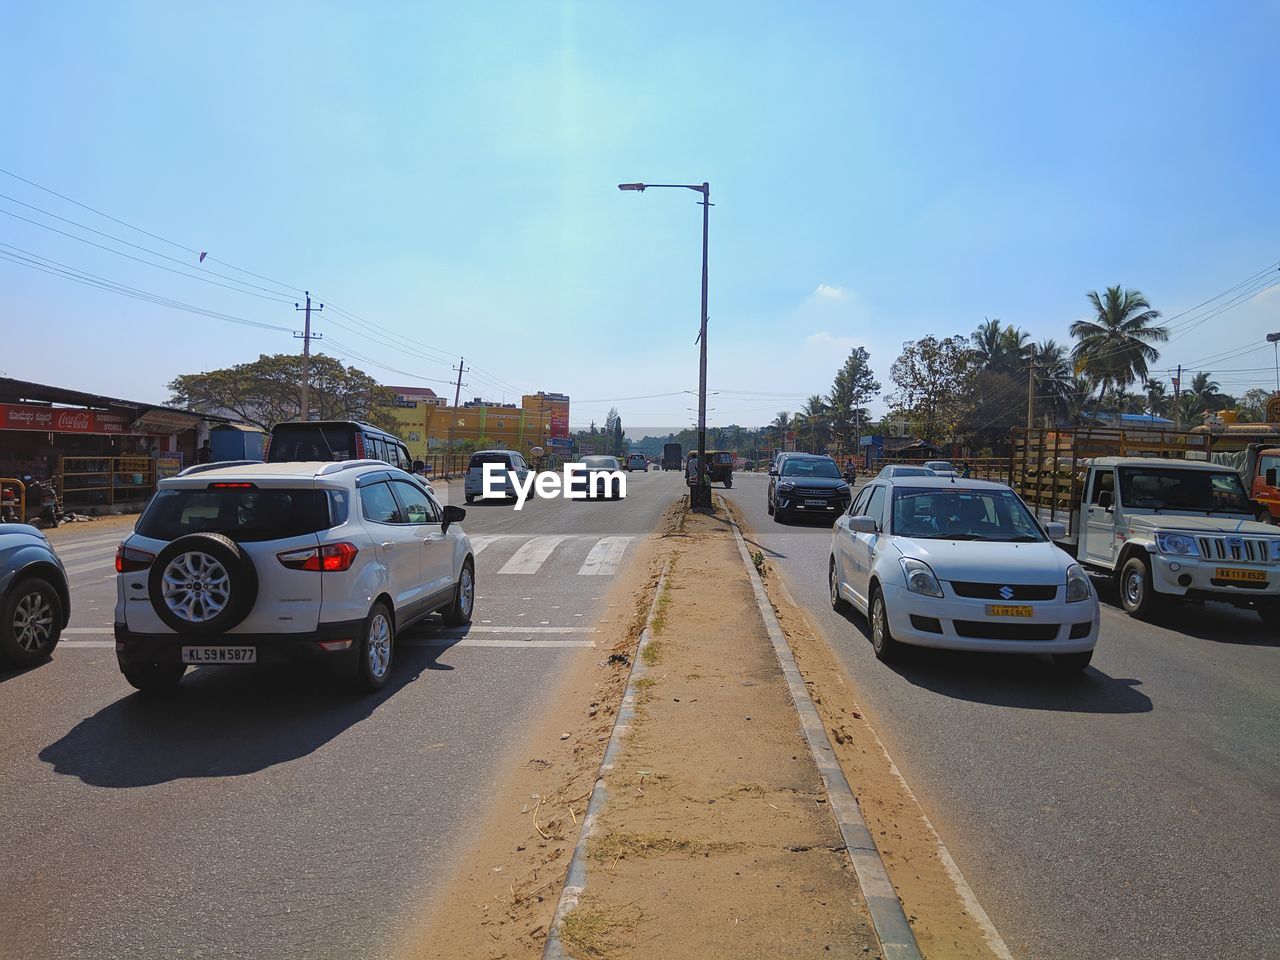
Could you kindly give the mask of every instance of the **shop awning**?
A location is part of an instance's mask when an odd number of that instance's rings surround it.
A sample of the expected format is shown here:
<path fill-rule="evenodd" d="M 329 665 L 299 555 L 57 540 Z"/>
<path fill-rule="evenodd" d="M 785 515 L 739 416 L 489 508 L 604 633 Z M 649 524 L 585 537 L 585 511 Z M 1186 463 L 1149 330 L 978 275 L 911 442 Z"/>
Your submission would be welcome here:
<path fill-rule="evenodd" d="M 95 432 L 108 433 L 169 434 L 192 428 L 203 420 L 220 423 L 231 422 L 231 418 L 179 409 L 141 401 L 135 401 L 0 376 L 0 408 L 4 408 L 11 422 L 0 424 L 0 429 L 31 429 L 58 432 Z M 52 417 L 40 413 L 41 408 L 48 410 Z"/>

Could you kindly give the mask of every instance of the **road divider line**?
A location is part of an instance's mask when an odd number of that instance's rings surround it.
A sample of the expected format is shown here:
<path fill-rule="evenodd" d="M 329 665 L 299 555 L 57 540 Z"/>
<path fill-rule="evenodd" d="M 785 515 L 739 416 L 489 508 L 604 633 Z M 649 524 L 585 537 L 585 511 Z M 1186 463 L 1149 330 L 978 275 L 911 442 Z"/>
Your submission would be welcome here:
<path fill-rule="evenodd" d="M 659 577 L 636 648 L 626 687 L 588 804 L 545 944 L 541 960 L 570 960 L 562 946 L 559 935 L 560 923 L 578 905 L 586 885 L 587 846 L 598 819 L 607 801 L 606 775 L 612 770 L 635 714 L 638 681 L 646 674 L 643 654 L 652 637 L 652 629 L 670 566 L 669 559 Z"/>
<path fill-rule="evenodd" d="M 111 554 L 107 554 L 95 560 L 65 567 L 65 572 L 68 577 L 95 570 L 102 571 L 113 570 L 114 549 Z"/>
<path fill-rule="evenodd" d="M 849 858 L 852 864 L 886 960 L 921 960 L 920 951 L 902 905 L 890 880 L 885 865 L 861 812 L 779 623 L 737 522 L 730 513 L 729 518 L 740 554 L 749 578 L 754 596 L 798 714 L 803 734 L 820 773 Z"/>
<path fill-rule="evenodd" d="M 602 537 L 592 548 L 578 572 L 578 575 L 597 575 L 610 576 L 615 574 L 629 544 L 634 538 L 630 536 L 613 536 L 611 537 Z"/>
<path fill-rule="evenodd" d="M 497 573 L 502 574 L 534 574 L 549 557 L 558 545 L 568 538 L 563 535 L 534 537 L 520 547 Z"/>

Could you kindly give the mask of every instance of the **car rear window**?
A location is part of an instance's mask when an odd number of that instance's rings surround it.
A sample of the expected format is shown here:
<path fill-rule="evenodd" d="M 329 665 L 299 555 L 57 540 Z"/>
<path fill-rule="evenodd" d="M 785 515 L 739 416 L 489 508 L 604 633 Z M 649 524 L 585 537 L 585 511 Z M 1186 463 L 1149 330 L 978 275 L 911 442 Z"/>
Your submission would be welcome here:
<path fill-rule="evenodd" d="M 353 459 L 354 429 L 338 426 L 325 426 L 300 424 L 294 425 L 277 425 L 272 431 L 267 458 L 268 462 L 321 461 L 343 461 Z"/>
<path fill-rule="evenodd" d="M 505 467 L 509 467 L 510 461 L 508 455 L 499 453 L 497 454 L 473 454 L 469 462 L 469 469 L 483 469 L 484 464 L 489 463 L 499 464 Z"/>
<path fill-rule="evenodd" d="M 263 488 L 241 489 L 210 488 L 206 489 L 162 489 L 154 498 L 140 519 L 136 528 L 138 535 L 168 542 L 189 533 L 214 532 L 223 534 L 240 543 L 290 538 L 328 529 L 332 524 L 329 494 L 323 490 L 308 488 Z M 346 507 L 345 501 L 334 509 L 345 521 Z"/>

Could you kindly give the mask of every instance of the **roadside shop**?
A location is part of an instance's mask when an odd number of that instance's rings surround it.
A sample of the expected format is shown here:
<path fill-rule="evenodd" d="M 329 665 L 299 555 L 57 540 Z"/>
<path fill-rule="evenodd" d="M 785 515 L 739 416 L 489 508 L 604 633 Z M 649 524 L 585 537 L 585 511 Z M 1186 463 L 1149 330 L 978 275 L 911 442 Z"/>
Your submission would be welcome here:
<path fill-rule="evenodd" d="M 154 491 L 157 480 L 175 474 L 195 460 L 206 421 L 221 423 L 225 418 L 53 386 L 0 377 L 0 478 L 20 478 L 29 473 L 36 481 L 52 477 L 65 509 L 92 513 L 146 501 Z"/>

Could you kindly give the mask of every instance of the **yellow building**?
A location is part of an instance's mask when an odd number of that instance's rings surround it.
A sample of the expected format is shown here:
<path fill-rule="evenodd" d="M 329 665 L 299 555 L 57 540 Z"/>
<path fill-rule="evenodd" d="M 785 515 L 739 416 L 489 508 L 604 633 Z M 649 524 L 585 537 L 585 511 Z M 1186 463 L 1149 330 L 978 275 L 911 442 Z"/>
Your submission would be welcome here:
<path fill-rule="evenodd" d="M 521 405 L 486 402 L 477 398 L 458 407 L 449 406 L 429 388 L 389 387 L 397 394 L 396 406 L 387 411 L 397 424 L 396 432 L 407 444 L 411 457 L 425 459 L 430 453 L 441 452 L 463 441 L 482 442 L 484 446 L 517 450 L 527 455 L 533 446 L 550 447 L 553 438 L 568 438 L 569 399 L 566 395 L 542 392 L 522 397 Z"/>

